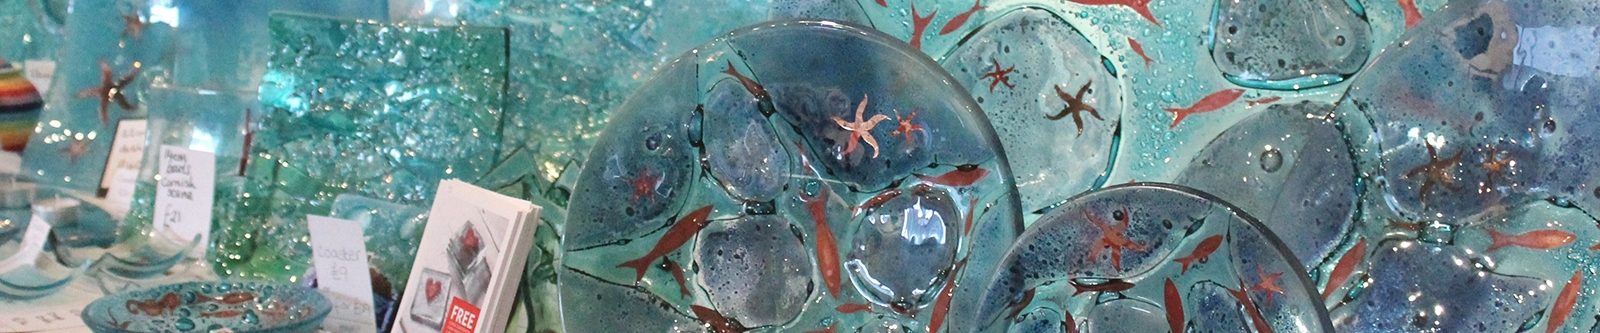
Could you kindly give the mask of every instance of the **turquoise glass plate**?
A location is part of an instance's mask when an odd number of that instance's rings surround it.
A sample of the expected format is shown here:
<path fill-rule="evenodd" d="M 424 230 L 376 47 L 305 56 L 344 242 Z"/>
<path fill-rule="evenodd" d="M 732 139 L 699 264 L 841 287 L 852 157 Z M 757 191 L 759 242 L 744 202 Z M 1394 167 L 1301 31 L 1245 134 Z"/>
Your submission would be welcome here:
<path fill-rule="evenodd" d="M 225 329 L 234 332 L 309 332 L 318 327 L 331 310 L 332 305 L 327 298 L 310 288 L 291 285 L 250 282 L 190 282 L 162 286 L 105 296 L 89 304 L 82 312 L 82 318 L 92 331 L 100 333 L 115 332 L 179 332 L 196 331 L 207 332 Z"/>

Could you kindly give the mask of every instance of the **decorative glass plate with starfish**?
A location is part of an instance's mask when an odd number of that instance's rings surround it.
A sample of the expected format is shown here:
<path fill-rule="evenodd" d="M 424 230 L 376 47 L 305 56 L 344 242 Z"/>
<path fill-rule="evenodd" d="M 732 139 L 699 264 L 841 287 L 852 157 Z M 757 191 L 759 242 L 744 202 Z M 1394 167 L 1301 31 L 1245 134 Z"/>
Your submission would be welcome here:
<path fill-rule="evenodd" d="M 958 281 L 986 281 L 1002 250 L 1020 230 L 1020 216 L 1006 161 L 990 125 L 969 95 L 932 61 L 883 34 L 852 25 L 825 21 L 780 21 L 737 30 L 675 60 L 630 97 L 598 140 L 579 179 L 569 207 L 560 282 L 567 331 L 611 331 L 621 321 L 640 331 L 695 328 L 801 331 L 832 328 L 841 332 L 887 324 L 924 330 L 966 321 L 977 301 L 978 284 Z"/>

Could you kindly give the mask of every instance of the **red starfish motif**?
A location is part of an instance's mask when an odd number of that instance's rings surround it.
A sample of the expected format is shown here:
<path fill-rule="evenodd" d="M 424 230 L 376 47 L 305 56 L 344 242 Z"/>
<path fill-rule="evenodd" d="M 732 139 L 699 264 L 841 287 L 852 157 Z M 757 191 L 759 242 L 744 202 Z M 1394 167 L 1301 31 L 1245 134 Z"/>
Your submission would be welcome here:
<path fill-rule="evenodd" d="M 1128 239 L 1125 233 L 1131 221 L 1131 215 L 1127 207 L 1121 209 L 1123 223 L 1119 225 L 1113 223 L 1109 224 L 1101 221 L 1098 217 L 1085 210 L 1084 215 L 1091 224 L 1100 231 L 1101 236 L 1091 248 L 1089 258 L 1090 263 L 1096 260 L 1105 248 L 1111 249 L 1111 257 L 1114 270 L 1121 271 L 1121 255 L 1124 250 L 1143 251 L 1147 249 L 1146 245 Z"/>
<path fill-rule="evenodd" d="M 636 178 L 630 181 L 630 186 L 632 187 L 633 201 L 636 203 L 642 199 L 654 199 L 655 192 L 661 182 L 662 177 L 651 173 L 648 169 L 643 169 Z"/>
<path fill-rule="evenodd" d="M 1503 152 L 1497 148 L 1490 146 L 1483 161 L 1480 166 L 1486 173 L 1484 181 L 1479 185 L 1479 193 L 1485 193 L 1494 190 L 1495 185 L 1494 180 L 1497 178 L 1507 179 L 1503 174 L 1515 165 L 1515 161 L 1509 158 L 1500 158 Z"/>
<path fill-rule="evenodd" d="M 852 153 L 859 147 L 858 140 L 863 141 L 868 145 L 873 148 L 874 152 L 871 158 L 875 158 L 879 156 L 879 147 L 875 139 L 870 132 L 880 122 L 888 119 L 886 115 L 879 114 L 863 120 L 864 112 L 868 102 L 868 97 L 864 95 L 863 99 L 859 104 L 855 113 L 855 122 L 850 122 L 836 116 L 832 118 L 840 127 L 850 132 L 849 139 L 841 155 L 848 155 Z"/>
<path fill-rule="evenodd" d="M 108 107 L 110 103 L 114 102 L 126 111 L 132 112 L 137 107 L 127 100 L 125 90 L 128 84 L 132 82 L 141 71 L 141 63 L 135 62 L 130 70 L 119 79 L 113 80 L 112 68 L 107 62 L 100 61 L 101 79 L 100 85 L 82 90 L 78 94 L 78 98 L 96 98 L 100 101 L 99 114 L 103 125 L 109 123 Z"/>
<path fill-rule="evenodd" d="M 78 160 L 89 151 L 89 140 L 75 138 L 70 140 L 66 146 L 61 149 L 61 152 L 67 156 L 71 164 L 77 164 Z"/>
<path fill-rule="evenodd" d="M 926 129 L 922 125 L 914 123 L 915 119 L 917 115 L 917 111 L 912 111 L 910 115 L 902 118 L 896 110 L 896 115 L 898 126 L 895 130 L 890 133 L 891 136 L 903 134 L 907 145 L 912 144 L 914 141 L 913 132 L 921 132 L 926 133 Z"/>
<path fill-rule="evenodd" d="M 123 36 L 130 37 L 136 39 L 141 38 L 145 24 L 135 12 L 134 14 L 122 15 L 122 19 L 124 20 L 124 27 Z"/>
<path fill-rule="evenodd" d="M 1419 189 L 1419 200 L 1425 202 L 1435 186 L 1442 186 L 1451 191 L 1459 190 L 1455 184 L 1454 171 L 1461 159 L 1461 151 L 1457 151 L 1451 158 L 1441 160 L 1438 156 L 1437 149 L 1430 141 L 1426 146 L 1430 162 L 1424 164 L 1409 170 L 1404 174 L 1405 178 L 1414 178 L 1419 175 L 1423 176 L 1423 182 Z"/>
<path fill-rule="evenodd" d="M 992 80 L 989 85 L 989 91 L 992 92 L 998 84 L 1004 84 L 1009 89 L 1014 88 L 1013 84 L 1009 82 L 1009 75 L 1015 71 L 1015 65 L 1002 69 L 996 59 L 990 58 L 994 68 L 991 72 L 984 74 L 983 79 L 988 79 Z"/>
<path fill-rule="evenodd" d="M 1270 304 L 1273 300 L 1273 294 L 1285 294 L 1285 290 L 1276 282 L 1281 278 L 1282 272 L 1268 274 L 1259 266 L 1256 267 L 1259 282 L 1249 288 L 1253 291 L 1263 292 L 1265 296 L 1265 303 Z"/>
<path fill-rule="evenodd" d="M 1070 95 L 1063 91 L 1059 85 L 1054 87 L 1058 97 L 1067 103 L 1057 115 L 1046 116 L 1047 119 L 1054 120 L 1059 120 L 1071 115 L 1077 128 L 1077 135 L 1081 136 L 1084 130 L 1081 112 L 1087 112 L 1097 120 L 1103 120 L 1095 108 L 1082 101 L 1085 94 L 1089 91 L 1091 82 L 1086 82 L 1077 92 L 1075 95 Z"/>

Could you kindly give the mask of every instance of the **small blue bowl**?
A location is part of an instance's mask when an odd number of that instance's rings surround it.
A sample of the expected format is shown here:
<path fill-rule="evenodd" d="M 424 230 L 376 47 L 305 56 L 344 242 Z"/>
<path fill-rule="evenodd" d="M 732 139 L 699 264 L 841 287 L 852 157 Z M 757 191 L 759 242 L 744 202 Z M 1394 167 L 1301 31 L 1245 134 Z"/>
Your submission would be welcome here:
<path fill-rule="evenodd" d="M 226 329 L 236 332 L 311 332 L 317 329 L 332 309 L 328 299 L 313 289 L 287 284 L 277 284 L 254 282 L 187 282 L 115 294 L 99 298 L 87 306 L 82 313 L 83 321 L 95 332 L 211 332 L 215 330 Z"/>

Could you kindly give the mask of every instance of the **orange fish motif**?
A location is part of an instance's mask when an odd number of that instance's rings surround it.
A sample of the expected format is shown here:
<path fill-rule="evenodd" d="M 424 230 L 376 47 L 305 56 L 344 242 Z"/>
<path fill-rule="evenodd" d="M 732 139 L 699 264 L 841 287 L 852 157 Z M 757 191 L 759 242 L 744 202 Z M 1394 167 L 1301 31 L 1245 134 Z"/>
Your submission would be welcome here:
<path fill-rule="evenodd" d="M 1343 255 L 1330 273 L 1327 284 L 1324 289 L 1323 294 L 1324 299 L 1330 298 L 1331 294 L 1345 283 L 1351 276 L 1357 264 L 1361 262 L 1364 257 L 1366 244 L 1365 239 L 1361 239 L 1358 243 Z"/>
<path fill-rule="evenodd" d="M 819 268 L 826 287 L 835 299 L 839 297 L 841 285 L 841 270 L 836 241 L 827 220 L 826 207 L 828 192 L 825 186 L 816 198 L 805 198 L 807 208 L 813 218 L 818 238 L 816 250 Z"/>
<path fill-rule="evenodd" d="M 232 292 L 219 296 L 207 296 L 202 301 L 212 302 L 230 305 L 239 304 L 255 300 L 256 296 L 253 292 Z"/>
<path fill-rule="evenodd" d="M 1172 280 L 1169 278 L 1165 280 L 1164 291 L 1164 297 L 1166 316 L 1172 333 L 1181 333 L 1186 323 L 1183 303 L 1176 287 Z"/>
<path fill-rule="evenodd" d="M 1259 99 L 1247 101 L 1247 107 L 1253 107 L 1270 104 L 1281 100 L 1281 97 L 1277 96 L 1271 96 Z"/>
<path fill-rule="evenodd" d="M 1180 274 L 1185 273 L 1194 262 L 1205 262 L 1211 254 L 1215 252 L 1220 246 L 1223 239 L 1221 235 L 1214 235 L 1202 240 L 1189 255 L 1175 259 L 1181 266 L 1181 270 Z"/>
<path fill-rule="evenodd" d="M 1571 278 L 1558 296 L 1552 307 L 1551 314 L 1551 318 L 1546 328 L 1546 333 L 1552 333 L 1558 330 L 1568 318 L 1576 304 L 1578 295 L 1581 291 L 1583 282 L 1582 272 L 1582 268 L 1577 269 Z"/>
<path fill-rule="evenodd" d="M 1406 28 L 1408 29 L 1413 27 L 1420 22 L 1422 18 L 1420 12 L 1417 7 L 1414 0 L 1397 0 L 1403 14 Z"/>
<path fill-rule="evenodd" d="M 213 318 L 228 318 L 237 317 L 243 314 L 243 312 L 238 310 L 225 310 L 221 311 L 207 312 L 200 313 L 200 317 Z"/>
<path fill-rule="evenodd" d="M 965 187 L 970 186 L 988 175 L 989 171 L 975 165 L 961 165 L 957 169 L 935 177 L 917 174 L 915 176 L 925 182 L 935 184 L 953 187 Z"/>
<path fill-rule="evenodd" d="M 845 303 L 847 304 L 842 304 L 836 307 L 836 311 L 843 314 L 849 314 L 861 312 L 872 312 L 872 308 L 869 304 L 859 303 Z"/>
<path fill-rule="evenodd" d="M 1131 214 L 1125 206 L 1122 210 L 1124 220 L 1122 224 L 1108 223 L 1103 222 L 1096 216 L 1085 210 L 1084 214 L 1086 219 L 1102 234 L 1090 250 L 1089 261 L 1097 260 L 1101 252 L 1107 248 L 1111 250 L 1111 257 L 1114 270 L 1121 271 L 1121 257 L 1124 250 L 1145 251 L 1148 247 L 1144 244 L 1135 242 L 1125 236 L 1126 230 L 1131 223 Z"/>
<path fill-rule="evenodd" d="M 880 7 L 887 8 L 888 6 L 886 2 L 886 0 L 875 0 L 876 2 Z"/>
<path fill-rule="evenodd" d="M 973 14 L 985 8 L 981 3 L 982 0 L 975 0 L 974 5 L 964 12 L 956 16 L 946 23 L 939 32 L 939 35 L 946 35 L 955 31 L 966 23 Z"/>
<path fill-rule="evenodd" d="M 1150 65 L 1152 63 L 1152 59 L 1148 56 L 1140 43 L 1136 40 L 1131 37 L 1129 37 L 1126 39 L 1131 49 L 1139 56 L 1143 59 L 1144 64 L 1147 69 Z"/>
<path fill-rule="evenodd" d="M 931 12 L 928 16 L 924 17 L 919 14 L 913 1 L 910 6 L 912 14 L 913 24 L 913 33 L 909 42 L 912 48 L 916 50 L 920 50 L 922 36 L 925 30 L 937 14 L 937 10 Z"/>
<path fill-rule="evenodd" d="M 1081 284 L 1076 281 L 1069 281 L 1069 284 L 1074 287 L 1075 291 L 1072 295 L 1076 296 L 1083 293 L 1092 292 L 1119 293 L 1134 288 L 1135 284 L 1118 279 L 1112 279 L 1104 283 L 1094 284 Z"/>
<path fill-rule="evenodd" d="M 969 208 L 965 223 L 963 234 L 970 234 L 973 222 L 977 207 L 977 199 L 973 197 L 970 201 L 968 206 Z"/>
<path fill-rule="evenodd" d="M 1253 326 L 1258 333 L 1270 333 L 1274 332 L 1270 324 L 1268 324 L 1265 318 L 1248 294 L 1247 288 L 1243 281 L 1240 281 L 1240 289 L 1236 290 L 1224 288 L 1243 306 L 1246 313 L 1251 317 Z"/>
<path fill-rule="evenodd" d="M 1070 2 L 1086 5 L 1095 6 L 1101 6 L 1108 5 L 1113 6 L 1118 5 L 1127 7 L 1133 10 L 1146 20 L 1157 26 L 1162 25 L 1154 16 L 1149 7 L 1151 0 L 1067 0 Z"/>
<path fill-rule="evenodd" d="M 1532 231 L 1516 235 L 1507 235 L 1490 228 L 1488 232 L 1491 239 L 1491 244 L 1485 252 L 1493 252 L 1508 246 L 1517 246 L 1532 249 L 1547 250 L 1567 245 L 1576 240 L 1576 235 L 1562 230 L 1550 229 Z"/>
<path fill-rule="evenodd" d="M 955 280 L 963 269 L 967 261 L 965 258 L 959 262 L 955 266 L 950 272 L 945 284 L 939 293 L 933 308 L 933 313 L 929 321 L 928 332 L 937 332 L 943 325 L 949 309 L 954 292 Z"/>
<path fill-rule="evenodd" d="M 1196 114 L 1215 111 L 1235 101 L 1244 94 L 1244 90 L 1240 89 L 1227 89 L 1214 92 L 1203 98 L 1191 106 L 1183 108 L 1166 108 L 1165 111 L 1174 114 L 1174 118 L 1169 127 L 1175 128 L 1187 117 Z"/>
<path fill-rule="evenodd" d="M 714 333 L 737 333 L 749 331 L 735 320 L 724 316 L 720 313 L 712 309 L 697 305 L 691 305 L 691 309 L 697 318 L 707 324 Z"/>
<path fill-rule="evenodd" d="M 1070 311 L 1063 310 L 1064 318 L 1062 323 L 1063 327 L 1063 332 L 1070 333 L 1079 333 L 1077 323 L 1074 318 Z"/>
<path fill-rule="evenodd" d="M 870 198 L 856 209 L 858 213 L 865 210 L 876 208 L 893 199 L 902 194 L 901 189 L 891 189 L 885 191 Z"/>
<path fill-rule="evenodd" d="M 768 100 L 769 96 L 765 88 L 755 81 L 739 73 L 730 61 L 727 62 L 727 68 L 722 72 L 733 77 L 753 96 L 761 100 Z"/>
<path fill-rule="evenodd" d="M 692 238 L 702 229 L 710 223 L 709 216 L 712 211 L 713 206 L 707 205 L 689 213 L 677 221 L 646 255 L 620 264 L 616 267 L 627 267 L 636 270 L 636 282 L 642 279 L 646 271 L 657 260 L 676 250 Z"/>
<path fill-rule="evenodd" d="M 816 330 L 806 331 L 806 333 L 834 333 L 836 330 L 837 323 L 834 324 L 829 326 L 828 327 Z"/>
<path fill-rule="evenodd" d="M 664 258 L 664 268 L 669 271 L 680 288 L 680 292 L 681 296 L 686 298 L 691 295 L 690 291 L 687 287 L 687 281 L 685 277 L 684 270 L 678 263 L 668 258 Z"/>

